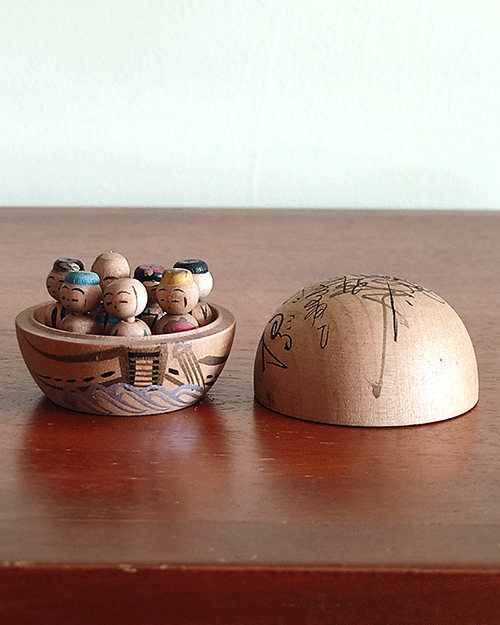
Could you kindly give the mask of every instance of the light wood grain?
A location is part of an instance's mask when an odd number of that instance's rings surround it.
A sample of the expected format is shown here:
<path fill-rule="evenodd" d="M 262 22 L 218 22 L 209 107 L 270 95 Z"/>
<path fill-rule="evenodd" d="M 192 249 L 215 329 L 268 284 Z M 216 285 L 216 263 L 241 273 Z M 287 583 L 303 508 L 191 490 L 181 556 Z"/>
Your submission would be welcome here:
<path fill-rule="evenodd" d="M 221 623 L 426 623 L 497 624 L 500 618 L 499 345 L 500 212 L 304 211 L 5 209 L 0 211 L 2 270 L 0 277 L 1 398 L 0 431 L 0 614 L 8 623 L 90 622 L 97 612 L 109 623 Z M 254 356 L 265 325 L 281 302 L 304 286 L 331 276 L 368 273 L 404 277 L 437 293 L 460 314 L 476 349 L 480 378 L 479 404 L 464 416 L 434 424 L 400 428 L 350 428 L 300 421 L 270 411 L 254 401 L 252 379 Z M 142 264 L 170 265 L 180 258 L 204 258 L 215 279 L 210 299 L 234 312 L 238 325 L 233 350 L 221 378 L 202 402 L 188 409 L 166 415 L 120 418 L 81 415 L 57 407 L 44 398 L 25 367 L 15 339 L 14 318 L 19 311 L 47 299 L 45 277 L 58 256 L 79 257 L 88 267 L 99 253 L 110 248 L 126 255 L 132 267 Z M 162 233 L 156 248 L 151 247 L 151 232 Z M 13 275 L 23 287 L 13 296 Z"/>
<path fill-rule="evenodd" d="M 266 407 L 283 414 L 312 421 L 340 425 L 374 427 L 406 426 L 446 420 L 468 412 L 478 402 L 478 372 L 474 348 L 467 330 L 457 313 L 438 295 L 412 282 L 395 276 L 355 275 L 336 276 L 304 287 L 280 306 L 266 325 L 257 349 L 254 372 L 255 397 Z"/>

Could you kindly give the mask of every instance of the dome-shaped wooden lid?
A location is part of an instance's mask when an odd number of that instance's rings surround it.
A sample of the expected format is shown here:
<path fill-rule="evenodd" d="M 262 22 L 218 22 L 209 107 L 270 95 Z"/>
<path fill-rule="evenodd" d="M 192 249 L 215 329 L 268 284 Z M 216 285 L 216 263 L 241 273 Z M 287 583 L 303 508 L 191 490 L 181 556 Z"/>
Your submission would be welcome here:
<path fill-rule="evenodd" d="M 436 294 L 410 282 L 387 276 L 360 275 L 335 277 L 306 287 L 284 302 L 266 325 L 257 350 L 254 374 L 255 398 L 266 407 L 286 415 L 312 421 L 355 426 L 398 426 L 427 423 L 455 417 L 471 409 L 478 401 L 478 373 L 474 348 L 464 324 L 452 308 Z"/>

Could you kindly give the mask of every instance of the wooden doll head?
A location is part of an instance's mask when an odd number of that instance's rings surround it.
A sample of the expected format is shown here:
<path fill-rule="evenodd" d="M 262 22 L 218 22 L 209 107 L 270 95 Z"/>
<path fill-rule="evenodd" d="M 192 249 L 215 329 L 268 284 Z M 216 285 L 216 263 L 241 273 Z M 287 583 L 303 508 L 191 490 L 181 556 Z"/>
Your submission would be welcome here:
<path fill-rule="evenodd" d="M 130 277 L 130 267 L 126 257 L 116 252 L 110 251 L 101 254 L 96 258 L 92 266 L 91 270 L 99 275 L 102 290 L 104 291 L 109 283 L 118 279 Z"/>
<path fill-rule="evenodd" d="M 175 268 L 166 270 L 157 289 L 157 299 L 160 306 L 167 314 L 180 315 L 190 312 L 195 306 L 199 300 L 199 290 L 197 285 L 193 278 L 193 274 L 188 270 L 184 269 Z"/>
<path fill-rule="evenodd" d="M 202 299 L 206 298 L 210 293 L 213 287 L 213 278 L 205 261 L 198 259 L 186 259 L 184 260 L 178 261 L 174 264 L 174 268 L 180 268 L 189 270 L 193 274 L 193 278 L 199 289 L 199 298 Z"/>
<path fill-rule="evenodd" d="M 79 271 L 71 271 L 66 274 L 64 282 L 60 290 L 60 302 L 70 311 L 83 314 L 91 311 L 97 308 L 101 300 L 102 294 L 99 284 L 99 277 L 95 272 Z"/>
<path fill-rule="evenodd" d="M 79 259 L 67 258 L 58 258 L 54 263 L 52 268 L 47 277 L 46 282 L 47 291 L 55 300 L 59 301 L 59 295 L 60 289 L 64 281 L 65 275 L 70 271 L 77 271 L 84 270 L 84 265 Z"/>
<path fill-rule="evenodd" d="M 132 278 L 122 278 L 108 284 L 104 292 L 103 299 L 106 312 L 110 315 L 118 319 L 124 320 L 133 318 L 140 314 L 144 309 L 148 300 L 148 296 L 146 288 L 139 280 Z"/>
<path fill-rule="evenodd" d="M 148 293 L 148 303 L 156 302 L 156 291 L 158 286 L 165 271 L 165 268 L 159 265 L 139 265 L 134 272 L 134 278 L 139 281 L 145 286 Z"/>

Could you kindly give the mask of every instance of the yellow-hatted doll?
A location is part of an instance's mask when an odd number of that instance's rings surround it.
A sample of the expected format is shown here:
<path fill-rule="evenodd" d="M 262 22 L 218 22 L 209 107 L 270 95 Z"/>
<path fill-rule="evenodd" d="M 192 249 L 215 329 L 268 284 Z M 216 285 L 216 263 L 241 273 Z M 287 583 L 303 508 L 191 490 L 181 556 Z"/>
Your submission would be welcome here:
<path fill-rule="evenodd" d="M 193 329 L 200 325 L 190 313 L 199 301 L 199 289 L 190 270 L 173 268 L 166 270 L 156 291 L 157 302 L 166 314 L 154 324 L 153 333 L 155 334 L 179 332 Z"/>

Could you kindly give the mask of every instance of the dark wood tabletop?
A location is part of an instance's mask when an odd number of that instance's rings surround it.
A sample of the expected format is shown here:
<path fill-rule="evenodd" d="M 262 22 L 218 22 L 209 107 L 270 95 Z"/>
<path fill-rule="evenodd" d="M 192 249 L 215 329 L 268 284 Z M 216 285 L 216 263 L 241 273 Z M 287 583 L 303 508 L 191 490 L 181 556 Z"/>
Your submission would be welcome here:
<path fill-rule="evenodd" d="M 1 268 L 0 297 L 0 623 L 324 623 L 487 624 L 500 622 L 500 212 L 466 211 L 426 211 L 4 208 L 0 210 Z M 328 277 L 359 273 L 389 275 L 408 279 L 439 294 L 456 310 L 469 330 L 477 354 L 480 378 L 479 405 L 463 416 L 433 424 L 399 428 L 354 428 L 310 423 L 275 414 L 256 403 L 253 396 L 253 363 L 260 335 L 277 306 L 303 286 Z M 237 319 L 236 341 L 224 371 L 205 399 L 188 409 L 156 416 L 108 417 L 72 413 L 47 401 L 27 371 L 16 343 L 14 320 L 19 311 L 48 299 L 45 278 L 57 256 L 79 257 L 89 268 L 97 254 L 112 249 L 125 255 L 132 266 L 152 261 L 168 267 L 181 258 L 204 258 L 216 279 L 210 300 L 231 310 Z"/>

